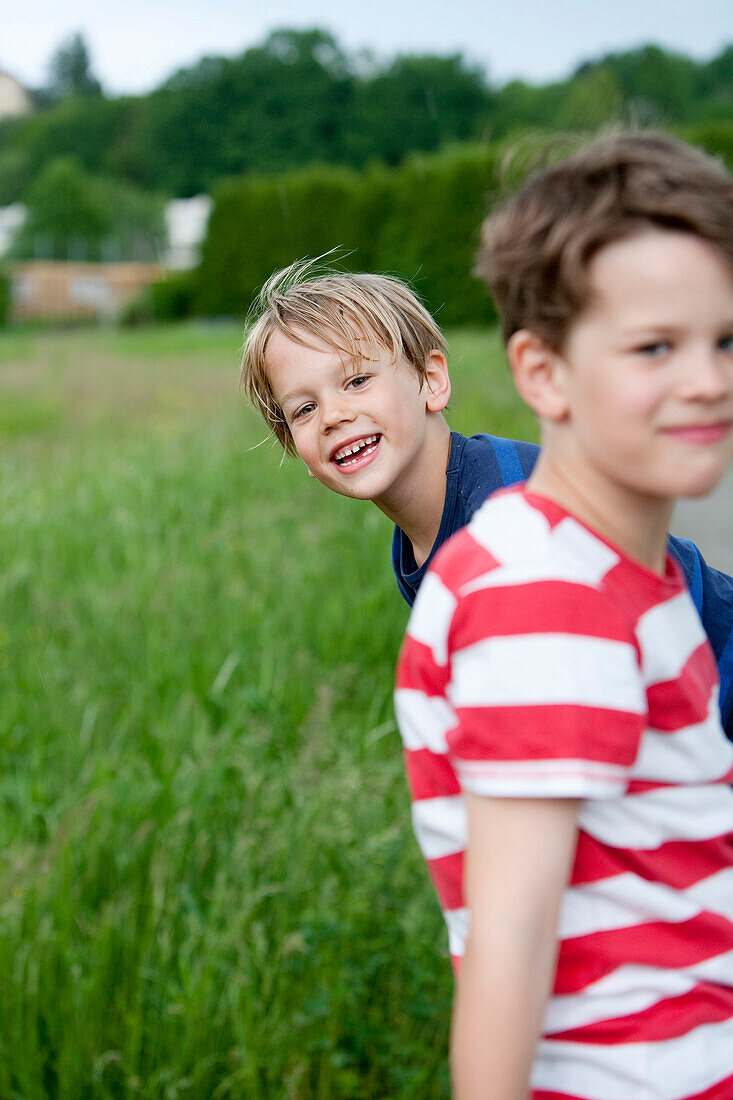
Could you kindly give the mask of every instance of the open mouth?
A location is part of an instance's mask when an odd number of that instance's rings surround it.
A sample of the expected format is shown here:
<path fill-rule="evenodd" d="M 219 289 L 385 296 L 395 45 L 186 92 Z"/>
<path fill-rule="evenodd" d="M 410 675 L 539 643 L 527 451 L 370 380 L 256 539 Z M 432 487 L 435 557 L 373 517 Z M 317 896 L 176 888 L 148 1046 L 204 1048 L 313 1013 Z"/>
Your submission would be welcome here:
<path fill-rule="evenodd" d="M 357 464 L 376 450 L 381 439 L 381 434 L 374 434 L 355 441 L 337 450 L 331 459 L 341 468 L 346 468 Z"/>

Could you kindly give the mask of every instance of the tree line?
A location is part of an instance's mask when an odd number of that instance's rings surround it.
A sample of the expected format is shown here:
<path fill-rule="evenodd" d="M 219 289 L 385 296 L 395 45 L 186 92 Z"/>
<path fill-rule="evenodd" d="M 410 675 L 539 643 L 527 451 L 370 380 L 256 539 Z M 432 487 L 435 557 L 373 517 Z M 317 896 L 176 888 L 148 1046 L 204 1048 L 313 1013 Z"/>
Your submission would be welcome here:
<path fill-rule="evenodd" d="M 365 56 L 347 56 L 328 32 L 283 30 L 236 58 L 207 58 L 179 72 L 149 96 L 108 98 L 104 94 L 79 35 L 55 54 L 36 115 L 0 125 L 0 205 L 20 199 L 26 206 L 27 218 L 10 253 L 17 259 L 142 260 L 158 259 L 164 246 L 163 207 L 165 198 L 209 191 L 217 200 L 203 261 L 204 279 L 186 275 L 157 286 L 145 308 L 160 317 L 196 312 L 243 314 L 252 293 L 274 267 L 339 244 L 353 250 L 355 266 L 394 270 L 413 279 L 431 252 L 425 295 L 434 308 L 445 308 L 458 321 L 482 318 L 487 304 L 470 277 L 471 235 L 483 216 L 494 175 L 485 168 L 523 135 L 592 131 L 613 120 L 672 128 L 733 165 L 733 46 L 704 64 L 651 46 L 585 63 L 566 81 L 535 87 L 519 80 L 495 89 L 481 70 L 469 67 L 461 57 L 404 56 L 380 66 Z"/>
<path fill-rule="evenodd" d="M 234 58 L 206 57 L 193 67 L 181 70 L 147 96 L 106 97 L 94 75 L 82 41 L 73 41 L 55 60 L 55 85 L 40 98 L 46 105 L 33 116 L 5 121 L 0 127 L 0 205 L 23 199 L 31 183 L 53 158 L 72 156 L 86 172 L 113 178 L 146 191 L 182 197 L 213 190 L 220 179 L 240 174 L 286 171 L 309 164 L 340 165 L 360 169 L 375 161 L 395 167 L 412 151 L 431 152 L 454 142 L 495 140 L 524 128 L 585 130 L 615 119 L 667 126 L 733 120 L 733 44 L 705 63 L 652 46 L 587 61 L 565 81 L 535 86 L 519 80 L 495 88 L 482 70 L 470 65 L 460 56 L 400 56 L 382 65 L 362 54 L 349 56 L 328 31 L 287 29 L 272 32 L 263 43 Z"/>
<path fill-rule="evenodd" d="M 584 135 L 567 136 L 562 142 L 537 133 L 521 139 L 509 137 L 491 142 L 461 143 L 433 154 L 413 153 L 397 167 L 373 164 L 359 171 L 346 167 L 311 166 L 269 176 L 245 175 L 222 182 L 215 190 L 215 200 L 199 268 L 164 279 L 146 290 L 130 312 L 129 321 L 170 320 L 193 315 L 224 315 L 243 319 L 253 298 L 272 271 L 300 258 L 321 256 L 334 249 L 329 261 L 346 270 L 391 272 L 409 281 L 442 325 L 486 324 L 497 316 L 484 284 L 473 275 L 480 225 L 492 206 L 513 190 L 528 171 L 564 153 Z M 733 170 L 733 124 L 706 123 L 679 129 L 683 137 L 725 160 Z"/>

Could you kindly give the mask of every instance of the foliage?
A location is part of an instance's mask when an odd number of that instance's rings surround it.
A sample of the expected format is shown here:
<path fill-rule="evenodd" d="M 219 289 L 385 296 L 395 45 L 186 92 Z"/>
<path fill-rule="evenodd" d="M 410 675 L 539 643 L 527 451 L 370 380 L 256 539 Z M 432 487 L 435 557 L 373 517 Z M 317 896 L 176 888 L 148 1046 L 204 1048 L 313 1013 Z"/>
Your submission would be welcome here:
<path fill-rule="evenodd" d="M 701 122 L 719 119 L 726 119 L 730 121 L 733 117 L 733 45 L 731 45 L 702 67 L 699 73 L 697 102 L 694 112 L 694 119 Z"/>
<path fill-rule="evenodd" d="M 85 251 L 81 258 L 99 251 L 102 241 L 112 230 L 111 212 L 107 210 L 97 190 L 80 165 L 72 158 L 58 158 L 50 163 L 30 187 L 26 201 L 26 218 L 15 238 L 12 249 L 15 258 L 69 259 L 69 248 L 80 247 Z"/>
<path fill-rule="evenodd" d="M 144 168 L 146 180 L 179 194 L 190 195 L 209 189 L 217 178 L 253 168 L 276 170 L 317 160 L 339 161 L 343 155 L 341 133 L 348 110 L 350 83 L 344 59 L 331 35 L 315 31 L 275 31 L 262 46 L 250 49 L 237 59 L 205 58 L 193 69 L 181 71 L 149 98 L 130 141 L 131 161 Z"/>
<path fill-rule="evenodd" d="M 133 327 L 158 323 L 166 323 L 183 320 L 192 314 L 198 282 L 197 272 L 188 270 L 169 274 L 164 278 L 143 286 L 127 305 L 121 315 L 120 322 L 123 327 Z"/>
<path fill-rule="evenodd" d="M 330 1100 L 387 1097 L 440 1100 L 449 1096 L 446 1047 L 452 980 L 442 919 L 411 830 L 401 751 L 390 704 L 394 663 L 406 616 L 389 570 L 389 524 L 373 507 L 329 494 L 261 441 L 263 423 L 236 399 L 239 327 L 170 327 L 166 330 L 6 336 L 0 351 L 1 506 L 6 522 L 0 546 L 0 739 L 4 762 L 0 778 L 0 1095 L 28 1100 L 108 1100 L 129 1095 L 148 1100 Z M 456 333 L 454 424 L 522 432 L 529 421 L 512 391 L 495 335 Z"/>
<path fill-rule="evenodd" d="M 484 285 L 472 275 L 481 224 L 489 209 L 503 194 L 516 188 L 527 172 L 572 148 L 583 132 L 560 136 L 541 131 L 484 145 L 463 144 L 432 155 L 414 155 L 395 169 L 373 166 L 361 173 L 340 169 L 312 168 L 270 177 L 250 176 L 228 181 L 216 193 L 192 304 L 194 312 L 244 317 L 257 290 L 274 270 L 305 256 L 316 257 L 334 248 L 340 250 L 340 265 L 348 269 L 390 271 L 410 282 L 442 324 L 481 324 L 496 317 Z M 608 70 L 593 69 L 563 105 L 567 117 L 610 121 L 618 102 Z M 733 171 L 733 121 L 704 123 L 681 129 L 681 136 L 726 160 Z"/>
<path fill-rule="evenodd" d="M 22 193 L 31 176 L 28 166 L 28 160 L 24 151 L 14 148 L 0 150 L 0 206 L 6 206 L 14 203 L 18 195 Z"/>
<path fill-rule="evenodd" d="M 49 67 L 50 80 L 47 92 L 51 99 L 61 99 L 70 96 L 86 97 L 99 95 L 101 91 L 100 83 L 91 71 L 91 61 L 86 43 L 82 35 L 77 33 L 59 47 L 52 58 Z"/>
<path fill-rule="evenodd" d="M 74 154 L 89 172 L 115 175 L 143 188 L 184 196 L 212 190 L 222 178 L 242 173 L 273 174 L 312 164 L 335 164 L 361 169 L 375 160 L 395 167 L 413 152 L 429 152 L 457 142 L 501 138 L 528 129 L 591 128 L 615 119 L 653 125 L 692 124 L 733 118 L 733 46 L 707 62 L 698 62 L 654 45 L 584 63 L 570 79 L 539 87 L 515 80 L 502 88 L 491 88 L 484 73 L 457 56 L 401 56 L 382 65 L 346 53 L 328 31 L 281 29 L 236 58 L 205 57 L 196 65 L 175 74 L 148 96 L 115 98 L 73 93 L 30 117 L 0 124 L 0 200 L 7 202 L 22 198 L 31 180 L 56 156 Z"/>
<path fill-rule="evenodd" d="M 623 90 L 617 77 L 610 65 L 603 63 L 581 74 L 568 85 L 555 119 L 555 127 L 560 131 L 592 131 L 610 123 L 621 121 L 624 109 L 624 97 Z"/>
<path fill-rule="evenodd" d="M 556 83 L 544 86 L 533 86 L 521 80 L 516 80 L 507 84 L 497 92 L 493 105 L 489 105 L 483 120 L 483 132 L 493 138 L 500 138 L 530 129 L 552 130 L 555 124 L 554 120 L 568 90 L 566 83 Z"/>
<path fill-rule="evenodd" d="M 116 259 L 145 260 L 157 259 L 162 236 L 162 204 L 156 197 L 143 194 L 130 186 L 88 174 L 73 157 L 54 159 L 37 177 L 29 189 L 26 202 L 26 218 L 13 242 L 12 253 L 15 258 L 71 259 L 84 260 Z"/>
<path fill-rule="evenodd" d="M 30 182 L 57 157 L 72 156 L 89 172 L 132 178 L 127 170 L 129 134 L 135 129 L 138 101 L 130 98 L 109 99 L 99 96 L 87 98 L 72 97 L 58 102 L 46 110 L 21 119 L 12 119 L 0 125 L 0 188 L 5 187 L 5 202 L 23 197 L 24 202 Z"/>
<path fill-rule="evenodd" d="M 160 322 L 180 321 L 192 314 L 194 297 L 197 291 L 198 275 L 197 271 L 183 271 L 170 274 L 167 278 L 150 284 L 153 320 Z"/>
<path fill-rule="evenodd" d="M 731 119 L 733 115 L 733 46 L 729 46 L 709 62 L 696 62 L 681 54 L 663 50 L 659 46 L 649 45 L 636 50 L 610 54 L 598 61 L 584 64 L 576 73 L 576 78 L 590 75 L 599 69 L 606 69 L 611 73 L 622 94 L 629 120 L 642 125 L 667 125 L 717 119 Z"/>
<path fill-rule="evenodd" d="M 434 156 L 415 155 L 389 176 L 389 185 L 381 211 L 375 269 L 393 271 L 411 282 L 441 324 L 484 323 L 495 316 L 486 288 L 472 275 L 480 225 L 498 186 L 497 149 L 490 146 L 461 146 Z"/>
<path fill-rule="evenodd" d="M 10 307 L 11 282 L 7 273 L 0 267 L 0 329 L 4 328 L 7 323 Z"/>
<path fill-rule="evenodd" d="M 396 171 L 373 169 L 361 175 L 342 170 L 308 169 L 280 177 L 231 181 L 218 192 L 203 250 L 196 309 L 206 313 L 226 313 L 243 316 L 255 292 L 273 270 L 300 257 L 321 255 L 334 248 L 341 249 L 343 264 L 362 270 L 389 270 L 416 281 L 419 290 L 433 307 L 445 301 L 460 302 L 471 266 L 469 254 L 480 217 L 481 202 L 488 185 L 485 158 L 469 168 L 466 153 L 434 162 L 427 158 L 414 160 Z M 470 316 L 470 304 L 460 303 L 458 310 Z M 466 220 L 472 224 L 463 236 Z"/>
<path fill-rule="evenodd" d="M 680 128 L 680 136 L 692 143 L 697 145 L 711 155 L 721 157 L 728 167 L 729 171 L 733 172 L 733 120 L 728 121 L 720 121 L 702 122 L 695 125 Z"/>
<path fill-rule="evenodd" d="M 181 71 L 150 98 L 133 140 L 135 163 L 155 165 L 147 178 L 184 195 L 209 189 L 221 176 L 252 170 L 272 172 L 314 162 L 360 165 L 371 159 L 398 162 L 409 148 L 431 149 L 446 140 L 469 136 L 487 91 L 480 73 L 466 69 L 460 58 L 402 58 L 384 72 L 357 77 L 332 36 L 323 31 L 280 30 L 271 34 L 264 44 L 233 60 L 206 58 L 193 69 Z"/>
<path fill-rule="evenodd" d="M 483 146 L 457 148 L 431 157 L 415 156 L 395 170 L 373 168 L 361 174 L 340 170 L 314 168 L 273 178 L 248 178 L 229 182 L 218 191 L 203 250 L 195 308 L 202 313 L 244 316 L 253 295 L 273 270 L 301 257 L 319 255 L 339 247 L 343 265 L 358 270 L 389 270 L 410 281 L 442 323 L 482 322 L 494 316 L 486 290 L 471 274 L 480 223 L 487 208 L 488 196 L 497 187 L 496 150 Z"/>
<path fill-rule="evenodd" d="M 361 264 L 366 254 L 368 267 L 375 263 L 365 224 L 365 202 L 369 184 L 349 169 L 310 168 L 273 178 L 244 177 L 241 181 L 229 181 L 219 189 L 209 222 L 207 238 L 203 246 L 196 309 L 202 313 L 242 316 L 253 294 L 275 267 L 284 266 L 300 256 L 318 255 L 336 247 L 355 251 Z"/>
<path fill-rule="evenodd" d="M 345 140 L 349 163 L 361 165 L 376 158 L 390 165 L 400 164 L 407 151 L 435 151 L 447 142 L 469 139 L 475 135 L 478 120 L 492 98 L 481 70 L 468 68 L 460 55 L 450 57 L 406 56 L 398 58 L 386 70 L 356 82 L 354 89 L 352 117 Z"/>
<path fill-rule="evenodd" d="M 600 68 L 606 69 L 614 78 L 635 121 L 643 125 L 656 125 L 684 120 L 694 112 L 698 78 L 699 64 L 684 56 L 653 45 L 649 45 L 636 50 L 608 55 L 600 61 L 582 66 L 577 75 L 588 76 Z"/>

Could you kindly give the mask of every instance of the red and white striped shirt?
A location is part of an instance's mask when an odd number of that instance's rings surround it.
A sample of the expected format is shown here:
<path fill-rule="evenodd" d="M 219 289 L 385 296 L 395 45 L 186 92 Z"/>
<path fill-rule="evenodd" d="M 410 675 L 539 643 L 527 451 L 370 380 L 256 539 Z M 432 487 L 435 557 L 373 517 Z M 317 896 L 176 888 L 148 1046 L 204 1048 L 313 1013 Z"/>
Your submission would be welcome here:
<path fill-rule="evenodd" d="M 560 914 L 557 974 L 532 1075 L 534 1100 L 730 1100 L 733 1095 L 733 793 L 733 748 L 719 725 L 716 663 L 680 571 L 671 558 L 663 578 L 627 558 L 557 505 L 520 488 L 499 493 L 440 551 L 418 594 L 398 666 L 396 704 L 413 804 L 413 824 L 438 893 L 456 966 L 463 953 L 470 918 L 462 897 L 466 823 L 463 790 L 493 797 L 581 798 L 577 852 Z"/>

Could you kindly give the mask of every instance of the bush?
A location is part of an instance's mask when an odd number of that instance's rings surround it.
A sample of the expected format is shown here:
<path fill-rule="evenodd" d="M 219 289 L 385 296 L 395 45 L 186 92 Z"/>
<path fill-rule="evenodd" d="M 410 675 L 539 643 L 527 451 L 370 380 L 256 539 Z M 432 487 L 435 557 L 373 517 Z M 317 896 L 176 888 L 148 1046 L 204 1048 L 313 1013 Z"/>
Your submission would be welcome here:
<path fill-rule="evenodd" d="M 173 273 L 161 279 L 142 287 L 126 306 L 120 317 L 120 324 L 124 327 L 136 327 L 156 323 L 163 323 L 183 320 L 189 318 L 194 312 L 194 300 L 197 283 L 197 272 L 187 270 Z"/>
<path fill-rule="evenodd" d="M 479 226 L 487 208 L 488 196 L 496 187 L 495 155 L 490 146 L 467 146 L 432 156 L 415 156 L 399 169 L 373 167 L 361 174 L 345 169 L 308 169 L 276 177 L 249 178 L 229 181 L 217 193 L 203 250 L 195 312 L 244 316 L 255 293 L 273 271 L 303 257 L 321 255 L 334 247 L 344 250 L 343 265 L 355 270 L 389 271 L 409 280 L 444 323 L 480 322 L 494 316 L 486 290 L 472 275 Z"/>
<path fill-rule="evenodd" d="M 190 317 L 193 312 L 194 300 L 197 287 L 196 271 L 186 271 L 171 273 L 165 278 L 152 283 L 149 288 L 152 304 L 152 311 L 154 319 L 161 322 L 181 320 Z"/>
<path fill-rule="evenodd" d="M 4 271 L 0 270 L 0 328 L 6 327 L 8 320 L 10 310 L 11 294 L 11 285 L 10 276 Z"/>
<path fill-rule="evenodd" d="M 721 119 L 682 128 L 677 132 L 682 138 L 699 147 L 712 156 L 720 157 L 726 164 L 729 170 L 733 172 L 733 120 Z"/>
<path fill-rule="evenodd" d="M 389 200 L 384 209 L 375 260 L 375 268 L 395 272 L 412 283 L 441 324 L 482 323 L 495 316 L 486 288 L 472 275 L 480 227 L 497 186 L 496 156 L 490 145 L 457 147 L 434 156 L 416 156 L 392 173 Z"/>
<path fill-rule="evenodd" d="M 415 154 L 395 170 L 375 165 L 361 173 L 345 169 L 315 168 L 277 176 L 229 180 L 216 195 L 194 299 L 195 312 L 244 316 L 256 291 L 273 271 L 303 257 L 321 255 L 333 248 L 341 248 L 343 267 L 394 273 L 412 284 L 441 324 L 480 324 L 496 318 L 495 309 L 483 284 L 472 275 L 481 222 L 498 196 L 518 185 L 537 160 L 536 154 L 551 137 L 542 131 L 489 144 L 459 145 L 431 155 Z M 719 120 L 679 129 L 680 136 L 723 159 L 733 168 L 733 121 Z M 601 113 L 611 111 L 614 102 L 605 72 L 598 71 L 594 79 L 606 81 L 608 97 Z M 508 141 L 514 154 L 504 171 Z"/>
<path fill-rule="evenodd" d="M 350 170 L 318 167 L 272 177 L 254 177 L 228 182 L 219 189 L 210 219 L 207 238 L 203 247 L 196 310 L 205 314 L 243 316 L 256 292 L 272 271 L 301 257 L 321 254 L 337 246 L 358 251 L 358 263 L 363 266 L 360 247 L 366 243 L 361 227 L 362 209 L 362 179 Z"/>

